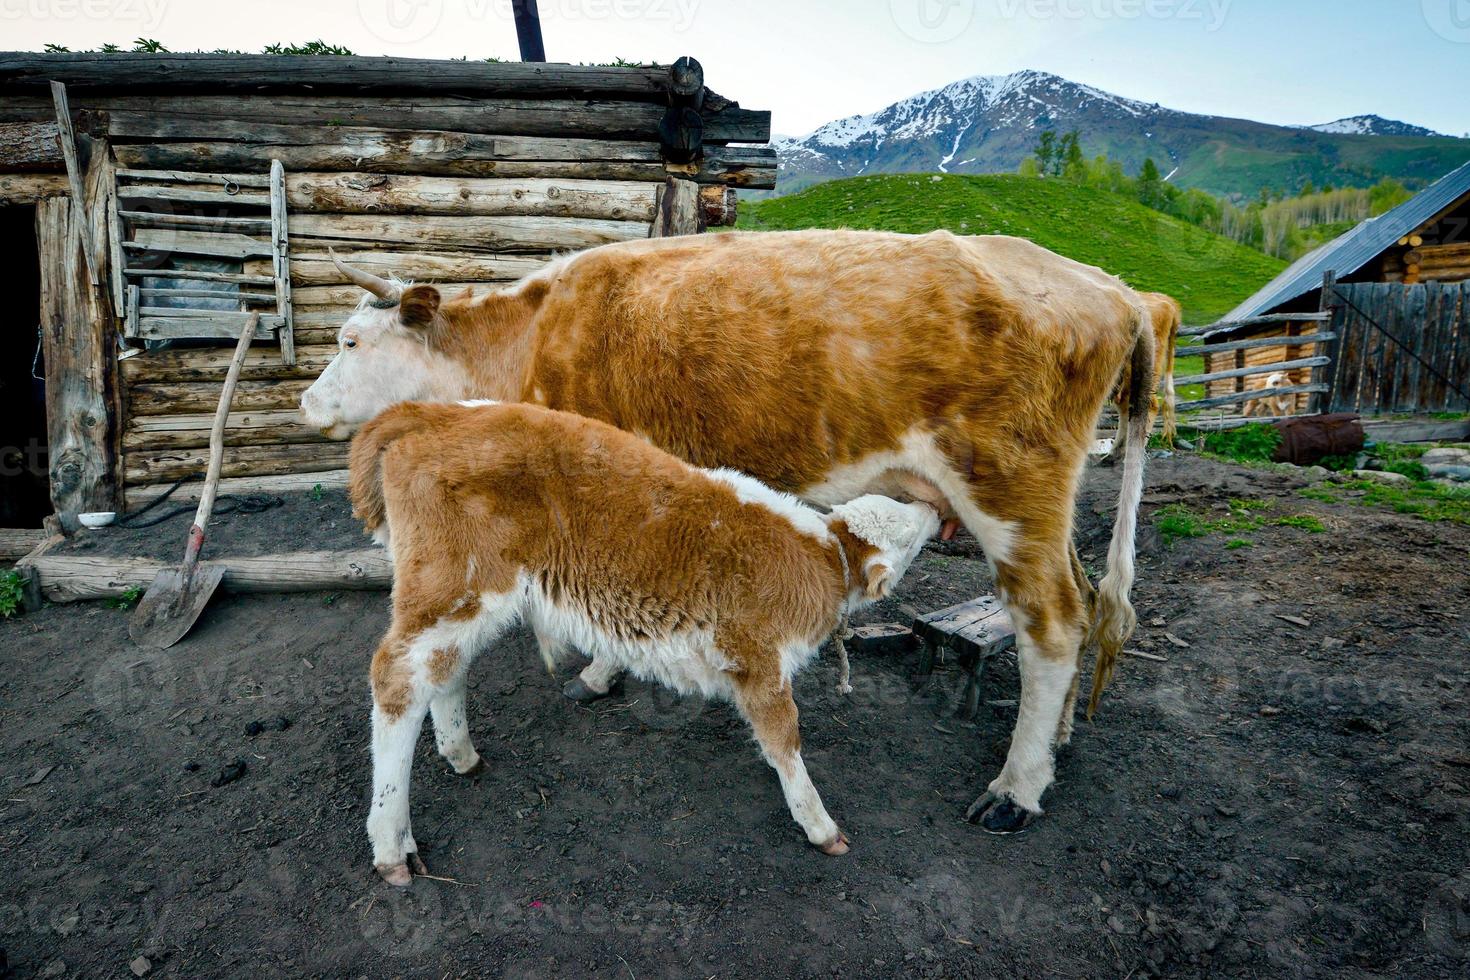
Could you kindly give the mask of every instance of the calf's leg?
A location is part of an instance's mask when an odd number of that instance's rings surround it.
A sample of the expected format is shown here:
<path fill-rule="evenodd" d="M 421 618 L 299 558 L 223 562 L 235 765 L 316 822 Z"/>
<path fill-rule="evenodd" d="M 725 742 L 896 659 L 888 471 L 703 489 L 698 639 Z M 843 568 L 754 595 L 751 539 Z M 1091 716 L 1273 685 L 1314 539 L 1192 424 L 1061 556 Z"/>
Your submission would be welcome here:
<path fill-rule="evenodd" d="M 484 770 L 484 764 L 470 738 L 466 714 L 466 671 L 461 670 L 457 677 L 431 698 L 430 709 L 439 752 L 458 775 L 469 777 L 477 775 Z"/>
<path fill-rule="evenodd" d="M 806 833 L 810 842 L 828 855 L 844 855 L 849 849 L 848 841 L 828 814 L 806 770 L 801 756 L 797 710 L 789 683 L 774 685 L 757 681 L 736 681 L 735 700 L 738 709 L 751 725 L 765 759 L 777 772 L 788 807 L 794 819 Z"/>
<path fill-rule="evenodd" d="M 566 697 L 581 703 L 588 703 L 608 697 L 612 692 L 613 686 L 623 677 L 620 670 L 595 657 L 578 676 L 564 685 L 563 692 Z"/>
<path fill-rule="evenodd" d="M 518 610 L 508 594 L 497 601 L 483 600 L 473 618 L 464 619 L 443 618 L 409 636 L 396 622 L 375 655 L 372 666 L 373 708 L 373 789 L 366 829 L 372 846 L 375 869 L 390 884 L 402 887 L 411 883 L 412 873 L 425 873 L 411 829 L 409 795 L 413 751 L 426 714 L 434 710 L 436 735 L 441 751 L 459 773 L 472 774 L 480 760 L 469 739 L 464 714 L 464 677 L 472 655 L 492 642 L 515 620 Z M 407 601 L 411 586 L 400 582 L 395 600 Z"/>

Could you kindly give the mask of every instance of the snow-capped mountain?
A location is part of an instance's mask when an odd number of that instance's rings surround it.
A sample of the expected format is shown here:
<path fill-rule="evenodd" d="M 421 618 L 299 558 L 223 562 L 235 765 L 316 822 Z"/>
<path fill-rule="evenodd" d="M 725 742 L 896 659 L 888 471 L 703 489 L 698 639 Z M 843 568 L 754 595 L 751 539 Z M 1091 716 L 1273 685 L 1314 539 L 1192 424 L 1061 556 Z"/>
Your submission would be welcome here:
<path fill-rule="evenodd" d="M 1470 144 L 1375 117 L 1359 117 L 1364 126 L 1350 130 L 1353 136 L 1369 131 L 1399 140 L 1434 141 L 1420 152 L 1408 155 L 1410 172 L 1377 171 L 1374 152 L 1358 149 L 1347 164 L 1333 148 L 1348 132 L 1349 119 L 1323 127 L 1284 127 L 1244 120 L 1191 114 L 1124 97 L 1040 71 L 1023 71 L 1008 75 L 971 77 L 906 99 L 873 113 L 836 120 L 803 137 L 774 140 L 780 156 L 780 192 L 789 192 L 823 180 L 871 173 L 920 172 L 972 173 L 1013 171 L 1035 149 L 1040 131 L 1079 131 L 1086 156 L 1105 153 L 1135 174 L 1149 156 L 1177 185 L 1202 187 L 1217 193 L 1255 195 L 1263 186 L 1292 187 L 1305 182 L 1351 184 L 1370 183 L 1386 173 L 1413 181 L 1437 178 L 1470 157 Z"/>
<path fill-rule="evenodd" d="M 1436 137 L 1444 135 L 1431 130 L 1400 121 L 1387 119 L 1377 115 L 1370 114 L 1344 118 L 1331 122 L 1304 127 L 1321 133 L 1355 135 Z"/>

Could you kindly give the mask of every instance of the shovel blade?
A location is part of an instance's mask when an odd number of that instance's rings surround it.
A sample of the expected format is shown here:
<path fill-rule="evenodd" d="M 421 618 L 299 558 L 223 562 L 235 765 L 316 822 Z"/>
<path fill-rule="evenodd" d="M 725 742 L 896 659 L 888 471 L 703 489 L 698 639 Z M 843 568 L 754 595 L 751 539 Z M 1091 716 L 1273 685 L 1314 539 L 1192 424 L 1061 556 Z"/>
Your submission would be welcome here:
<path fill-rule="evenodd" d="M 182 565 L 161 569 L 135 609 L 129 624 L 129 636 L 140 646 L 157 649 L 170 648 L 188 633 L 218 587 L 226 571 L 225 564 L 205 563 L 197 566 L 187 580 Z"/>

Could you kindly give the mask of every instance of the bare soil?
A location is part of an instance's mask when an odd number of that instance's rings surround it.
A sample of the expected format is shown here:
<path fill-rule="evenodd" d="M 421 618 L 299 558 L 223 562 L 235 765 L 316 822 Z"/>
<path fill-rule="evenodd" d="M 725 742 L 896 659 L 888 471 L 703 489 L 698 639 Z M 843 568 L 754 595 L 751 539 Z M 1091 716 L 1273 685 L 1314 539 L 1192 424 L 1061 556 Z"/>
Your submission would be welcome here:
<path fill-rule="evenodd" d="M 218 597 L 187 640 L 161 655 L 129 644 L 125 614 L 100 603 L 55 608 L 0 624 L 0 749 L 5 763 L 0 828 L 10 867 L 0 899 L 0 943 L 18 976 L 164 976 L 873 976 L 1463 976 L 1470 967 L 1470 660 L 1470 528 L 1296 497 L 1296 477 L 1174 457 L 1151 464 L 1147 510 L 1176 501 L 1207 511 L 1233 498 L 1273 499 L 1272 514 L 1316 514 L 1328 533 L 1267 526 L 1234 551 L 1220 534 L 1166 545 L 1144 520 L 1135 648 L 1166 661 L 1127 657 L 1099 715 L 1062 755 L 1045 817 L 1019 837 L 988 837 L 960 816 L 1003 762 L 1019 684 L 1011 658 L 991 671 L 986 704 L 974 725 L 950 717 L 962 680 L 951 664 L 915 682 L 915 657 L 856 656 L 854 697 L 838 698 L 830 657 L 799 679 L 805 757 L 830 810 L 854 842 L 848 857 L 827 858 L 808 847 L 734 711 L 629 682 L 623 695 L 585 709 L 564 701 L 524 634 L 483 656 L 471 678 L 471 726 L 490 771 L 476 782 L 453 777 L 424 733 L 414 774 L 414 829 L 433 875 L 401 893 L 377 882 L 362 828 L 369 780 L 367 659 L 388 619 L 385 594 Z M 352 523 L 339 496 L 228 520 L 212 534 L 216 555 L 317 546 Z M 989 591 L 985 564 L 966 539 L 926 552 L 894 599 L 865 618 L 890 621 Z M 1117 474 L 1092 470 L 1077 522 L 1084 558 L 1100 565 Z M 171 559 L 189 518 L 153 530 Z"/>

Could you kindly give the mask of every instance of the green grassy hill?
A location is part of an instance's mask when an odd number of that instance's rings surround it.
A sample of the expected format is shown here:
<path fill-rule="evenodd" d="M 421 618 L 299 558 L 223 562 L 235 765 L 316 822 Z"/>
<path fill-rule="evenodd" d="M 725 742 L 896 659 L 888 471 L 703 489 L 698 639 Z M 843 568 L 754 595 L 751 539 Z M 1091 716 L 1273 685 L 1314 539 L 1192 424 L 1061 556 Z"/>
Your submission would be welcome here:
<path fill-rule="evenodd" d="M 827 182 L 792 195 L 758 201 L 741 201 L 739 228 L 751 230 L 789 230 L 818 227 L 921 233 L 943 228 L 958 234 L 1004 234 L 1026 238 L 1061 254 L 1118 275 L 1137 289 L 1168 293 L 1182 302 L 1186 324 L 1212 323 L 1283 270 L 1283 262 L 1115 194 L 1059 180 L 1043 180 L 1012 175 L 895 175 L 868 176 Z"/>

